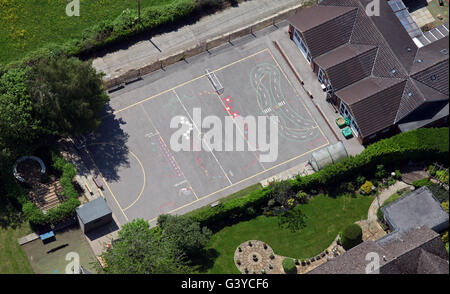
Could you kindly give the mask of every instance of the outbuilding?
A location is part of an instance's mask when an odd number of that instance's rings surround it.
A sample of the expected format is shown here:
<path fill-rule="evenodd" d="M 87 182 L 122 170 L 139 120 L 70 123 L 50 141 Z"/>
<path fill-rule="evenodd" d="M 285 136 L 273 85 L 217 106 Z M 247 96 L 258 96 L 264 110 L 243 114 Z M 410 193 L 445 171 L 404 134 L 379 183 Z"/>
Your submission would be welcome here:
<path fill-rule="evenodd" d="M 77 216 L 80 226 L 83 232 L 86 233 L 109 223 L 112 221 L 112 212 L 106 202 L 103 198 L 100 197 L 76 208 Z"/>

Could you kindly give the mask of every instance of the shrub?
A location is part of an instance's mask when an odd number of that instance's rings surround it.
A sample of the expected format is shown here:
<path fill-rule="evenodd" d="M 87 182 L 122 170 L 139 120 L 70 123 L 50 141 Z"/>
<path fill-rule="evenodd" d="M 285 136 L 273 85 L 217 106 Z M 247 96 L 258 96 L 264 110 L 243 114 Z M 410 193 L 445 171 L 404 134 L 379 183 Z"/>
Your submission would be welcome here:
<path fill-rule="evenodd" d="M 296 267 L 294 260 L 291 258 L 285 258 L 282 262 L 283 270 L 284 268 L 285 273 L 289 274 L 296 273 L 297 270 Z"/>
<path fill-rule="evenodd" d="M 377 165 L 375 175 L 376 178 L 380 180 L 385 178 L 387 177 L 387 173 L 384 167 L 384 165 Z"/>
<path fill-rule="evenodd" d="M 448 214 L 449 212 L 449 202 L 447 199 L 447 201 L 442 203 L 442 207 L 447 211 Z"/>
<path fill-rule="evenodd" d="M 342 239 L 342 245 L 346 251 L 352 248 L 361 243 L 362 243 L 362 230 L 360 226 L 356 224 L 352 224 L 345 229 L 342 234 L 341 241 Z"/>
<path fill-rule="evenodd" d="M 361 189 L 364 193 L 366 195 L 370 195 L 372 193 L 372 189 L 374 186 L 372 182 L 368 181 L 366 181 L 361 187 Z"/>
<path fill-rule="evenodd" d="M 433 165 L 429 165 L 428 170 L 428 174 L 429 172 L 430 176 L 435 176 L 436 174 L 436 167 Z"/>
<path fill-rule="evenodd" d="M 356 179 L 356 183 L 358 187 L 360 187 L 366 182 L 366 178 L 365 177 L 360 175 L 360 177 L 359 175 Z"/>
<path fill-rule="evenodd" d="M 402 175 L 400 171 L 401 170 L 396 169 L 394 173 L 395 173 L 395 178 L 399 180 L 403 179 L 402 178 Z"/>
<path fill-rule="evenodd" d="M 301 203 L 306 203 L 308 198 L 308 194 L 305 192 L 300 190 L 296 195 L 296 199 Z"/>
<path fill-rule="evenodd" d="M 428 178 L 426 178 L 419 180 L 415 181 L 412 183 L 413 185 L 416 189 L 427 185 L 429 181 Z"/>
<path fill-rule="evenodd" d="M 448 235 L 448 231 L 444 233 L 442 237 L 442 241 L 445 243 L 448 243 L 449 242 Z"/>

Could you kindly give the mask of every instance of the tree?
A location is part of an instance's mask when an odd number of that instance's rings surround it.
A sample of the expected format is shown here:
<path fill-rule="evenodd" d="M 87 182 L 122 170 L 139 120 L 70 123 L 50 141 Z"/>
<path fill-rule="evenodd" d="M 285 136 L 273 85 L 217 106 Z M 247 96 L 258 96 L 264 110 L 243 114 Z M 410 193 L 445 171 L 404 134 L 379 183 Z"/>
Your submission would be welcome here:
<path fill-rule="evenodd" d="M 29 69 L 17 68 L 9 71 L 0 77 L 0 148 L 4 156 L 9 156 L 14 157 L 21 153 L 28 151 L 32 149 L 30 145 L 36 141 L 42 133 L 41 124 L 39 119 L 34 114 L 33 104 L 31 100 L 26 84 L 27 76 L 29 73 Z"/>
<path fill-rule="evenodd" d="M 280 214 L 278 217 L 279 226 L 282 228 L 286 228 L 292 231 L 293 232 L 295 232 L 301 229 L 305 226 L 305 216 L 301 210 L 300 204 L 294 208 L 286 211 Z"/>
<path fill-rule="evenodd" d="M 124 225 L 118 234 L 119 238 L 113 245 L 111 249 L 106 252 L 102 255 L 106 263 L 105 272 L 115 274 L 185 274 L 190 272 L 189 268 L 185 265 L 185 256 L 178 248 L 175 243 L 168 239 L 163 239 L 157 234 L 150 230 L 148 222 L 142 219 L 137 219 Z"/>
<path fill-rule="evenodd" d="M 181 251 L 185 252 L 189 256 L 193 256 L 200 253 L 208 243 L 212 234 L 212 232 L 206 227 L 201 228 L 198 222 L 193 221 L 190 217 L 183 216 L 161 215 L 158 219 L 158 224 L 162 230 L 162 238 L 170 240 L 174 242 Z"/>
<path fill-rule="evenodd" d="M 100 113 L 105 104 L 109 99 L 104 90 L 102 83 L 102 74 L 97 73 L 90 63 L 81 61 L 76 58 L 69 58 L 61 57 L 57 59 L 39 61 L 33 69 L 32 76 L 29 83 L 30 93 L 35 107 L 38 111 L 44 126 L 52 133 L 66 136 L 70 135 L 77 136 L 81 134 L 95 130 L 99 125 L 101 121 L 101 117 Z"/>

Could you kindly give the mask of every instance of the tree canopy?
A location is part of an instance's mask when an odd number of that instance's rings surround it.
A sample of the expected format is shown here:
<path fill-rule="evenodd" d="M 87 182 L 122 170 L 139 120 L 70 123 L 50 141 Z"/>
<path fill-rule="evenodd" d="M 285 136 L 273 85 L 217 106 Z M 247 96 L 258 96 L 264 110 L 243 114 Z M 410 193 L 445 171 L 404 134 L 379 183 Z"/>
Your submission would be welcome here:
<path fill-rule="evenodd" d="M 171 240 L 177 245 L 179 249 L 186 253 L 189 257 L 198 254 L 202 251 L 209 241 L 212 233 L 209 229 L 205 227 L 201 228 L 198 222 L 193 221 L 190 217 L 183 216 L 161 215 L 158 219 L 158 223 L 162 230 L 162 237 Z"/>
<path fill-rule="evenodd" d="M 180 274 L 189 273 L 190 269 L 185 264 L 185 256 L 175 243 L 168 239 L 161 238 L 160 234 L 150 230 L 148 222 L 142 219 L 136 219 L 129 223 L 125 224 L 119 232 L 119 237 L 118 241 L 114 243 L 113 247 L 102 255 L 106 264 L 105 272 L 115 274 Z"/>

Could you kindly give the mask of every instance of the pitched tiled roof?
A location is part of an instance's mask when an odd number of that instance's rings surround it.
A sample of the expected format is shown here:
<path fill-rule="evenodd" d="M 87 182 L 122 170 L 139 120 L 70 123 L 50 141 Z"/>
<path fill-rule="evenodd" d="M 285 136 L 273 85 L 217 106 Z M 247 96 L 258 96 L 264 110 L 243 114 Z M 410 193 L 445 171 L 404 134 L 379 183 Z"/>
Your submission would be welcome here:
<path fill-rule="evenodd" d="M 442 61 L 435 65 L 421 71 L 413 75 L 412 78 L 438 91 L 443 94 L 447 95 L 448 98 L 449 92 L 449 64 L 448 59 L 443 61 Z"/>
<path fill-rule="evenodd" d="M 377 52 L 377 47 L 372 45 L 367 45 L 347 44 L 316 58 L 315 61 L 326 73 L 333 87 L 334 91 L 336 91 L 354 83 L 371 75 L 372 70 Z M 344 72 L 348 74 L 341 74 Z"/>
<path fill-rule="evenodd" d="M 311 29 L 324 24 L 341 16 L 346 14 L 351 11 L 355 10 L 355 7 L 335 6 L 328 5 L 330 6 L 314 6 L 307 9 L 302 10 L 293 16 L 288 18 L 288 22 L 297 28 L 301 33 L 306 32 Z"/>
<path fill-rule="evenodd" d="M 416 228 L 383 242 L 366 241 L 351 249 L 339 256 L 322 264 L 310 272 L 310 274 L 365 274 L 368 263 L 366 259 L 368 253 L 375 253 L 379 255 L 380 259 L 380 266 L 379 270 L 381 274 L 449 274 L 448 254 L 441 239 L 440 235 L 425 227 Z"/>
<path fill-rule="evenodd" d="M 306 43 L 310 49 L 314 61 L 324 69 L 337 96 L 347 103 L 356 105 L 350 106 L 363 136 L 370 136 L 372 131 L 384 129 L 398 122 L 426 102 L 444 100 L 449 96 L 448 77 L 448 54 L 442 53 L 442 49 L 448 48 L 448 37 L 442 39 L 419 49 L 412 40 L 386 1 L 380 1 L 380 16 L 370 16 L 366 15 L 366 8 L 373 0 L 323 0 L 314 8 L 302 10 L 299 15 L 291 18 L 291 23 L 302 32 Z M 384 83 L 392 83 L 397 86 L 389 89 L 388 85 L 375 87 L 375 78 L 385 78 Z M 380 92 L 375 96 L 374 89 Z M 382 109 L 388 110 L 384 115 Z M 364 90 L 363 85 L 369 86 Z"/>
<path fill-rule="evenodd" d="M 336 95 L 338 97 L 348 105 L 353 116 L 357 118 L 358 127 L 362 137 L 369 136 L 374 133 L 382 130 L 394 123 L 406 81 L 401 79 L 383 78 L 376 78 L 370 77 L 351 85 L 337 92 Z"/>

